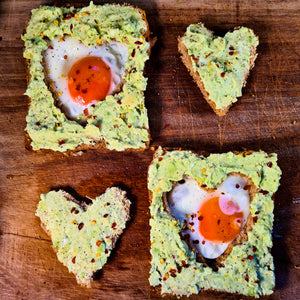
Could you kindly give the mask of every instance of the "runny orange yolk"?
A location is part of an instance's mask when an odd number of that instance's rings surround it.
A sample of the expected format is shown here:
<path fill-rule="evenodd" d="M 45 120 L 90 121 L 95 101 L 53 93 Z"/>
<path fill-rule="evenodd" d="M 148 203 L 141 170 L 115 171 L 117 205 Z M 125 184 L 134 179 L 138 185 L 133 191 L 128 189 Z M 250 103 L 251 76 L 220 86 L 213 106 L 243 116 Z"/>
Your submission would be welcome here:
<path fill-rule="evenodd" d="M 70 70 L 68 74 L 68 88 L 71 96 L 74 102 L 82 105 L 86 105 L 92 102 L 97 101 L 103 100 L 107 95 L 109 91 L 111 83 L 111 71 L 109 66 L 105 64 L 103 60 L 99 57 L 89 56 L 90 57 L 85 57 L 75 63 Z"/>
<path fill-rule="evenodd" d="M 213 242 L 229 242 L 234 239 L 236 235 L 240 232 L 243 220 L 243 212 L 235 212 L 230 215 L 224 214 L 221 210 L 219 204 L 219 197 L 214 197 L 204 202 L 199 211 L 198 220 L 199 218 L 199 230 L 202 236 L 206 239 Z"/>

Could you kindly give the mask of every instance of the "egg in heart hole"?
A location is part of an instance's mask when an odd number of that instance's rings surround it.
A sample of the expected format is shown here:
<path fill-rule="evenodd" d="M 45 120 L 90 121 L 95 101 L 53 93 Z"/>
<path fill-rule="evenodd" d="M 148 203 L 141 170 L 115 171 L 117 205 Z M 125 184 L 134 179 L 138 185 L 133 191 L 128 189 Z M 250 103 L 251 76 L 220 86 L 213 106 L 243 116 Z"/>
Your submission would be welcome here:
<path fill-rule="evenodd" d="M 43 53 L 46 71 L 46 78 L 49 82 L 49 85 L 56 96 L 58 100 L 58 105 L 63 111 L 68 118 L 83 123 L 90 114 L 90 107 L 99 101 L 104 100 L 106 96 L 118 92 L 123 82 L 123 78 L 126 68 L 126 63 L 128 56 L 128 51 L 127 46 L 117 41 L 90 47 L 85 46 L 82 42 L 74 39 L 68 36 L 54 38 Z"/>
<path fill-rule="evenodd" d="M 248 182 L 246 177 L 238 175 L 230 175 L 219 185 L 216 190 L 210 191 L 200 187 L 195 179 L 185 175 L 183 179 L 175 183 L 172 190 L 167 195 L 167 199 L 169 211 L 175 218 L 183 222 L 182 233 L 183 238 L 194 248 L 196 252 L 205 258 L 210 259 L 215 259 L 224 253 L 228 246 L 239 234 L 247 222 L 250 211 L 250 199 Z"/>

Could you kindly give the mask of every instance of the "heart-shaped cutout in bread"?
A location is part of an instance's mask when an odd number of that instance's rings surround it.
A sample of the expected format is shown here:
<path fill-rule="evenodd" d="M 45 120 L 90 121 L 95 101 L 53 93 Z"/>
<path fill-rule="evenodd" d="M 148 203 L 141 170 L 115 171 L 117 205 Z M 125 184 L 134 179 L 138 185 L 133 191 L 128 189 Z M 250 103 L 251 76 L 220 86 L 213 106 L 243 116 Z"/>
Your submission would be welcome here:
<path fill-rule="evenodd" d="M 41 221 L 41 226 L 52 239 L 54 249 L 60 262 L 61 262 L 74 274 L 79 285 L 90 287 L 95 272 L 101 269 L 106 262 L 118 238 L 122 233 L 129 218 L 129 212 L 130 202 L 125 196 L 126 192 L 114 187 L 106 190 L 106 192 L 92 201 L 90 205 L 79 201 L 63 190 L 55 191 L 51 191 L 46 194 L 42 194 L 36 213 Z"/>
<path fill-rule="evenodd" d="M 188 69 L 193 78 L 201 90 L 205 99 L 217 114 L 221 116 L 226 114 L 229 108 L 242 94 L 242 89 L 245 84 L 250 71 L 254 66 L 254 62 L 257 56 L 256 49 L 259 43 L 258 38 L 251 29 L 244 27 L 240 27 L 235 29 L 231 32 L 226 33 L 224 37 L 214 36 L 212 31 L 208 31 L 202 23 L 189 25 L 184 36 L 179 39 L 178 49 L 182 56 L 182 60 Z"/>

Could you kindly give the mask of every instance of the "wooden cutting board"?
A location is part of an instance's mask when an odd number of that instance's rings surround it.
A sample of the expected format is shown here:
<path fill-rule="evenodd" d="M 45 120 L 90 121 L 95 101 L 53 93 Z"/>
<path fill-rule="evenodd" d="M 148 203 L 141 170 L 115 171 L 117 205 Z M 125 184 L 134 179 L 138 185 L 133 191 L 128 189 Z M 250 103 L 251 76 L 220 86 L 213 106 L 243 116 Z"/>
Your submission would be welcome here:
<path fill-rule="evenodd" d="M 151 30 L 158 39 L 147 65 L 145 73 L 148 78 L 146 97 L 153 147 L 161 145 L 214 152 L 249 149 L 278 153 L 279 164 L 283 172 L 280 188 L 275 199 L 275 217 L 272 252 L 274 256 L 276 272 L 276 291 L 267 299 L 300 299 L 300 236 L 299 232 L 300 196 L 300 142 L 299 138 L 300 128 L 300 1 L 285 1 L 225 1 L 212 0 L 208 1 L 168 0 L 146 1 L 128 1 L 146 10 Z M 149 238 L 149 220 L 147 182 L 147 169 L 154 151 L 127 153 L 88 151 L 80 156 L 68 157 L 59 153 L 33 153 L 24 149 L 24 131 L 28 100 L 23 94 L 26 88 L 25 72 L 22 51 L 23 44 L 20 38 L 31 9 L 49 1 L 2 0 L 0 4 L 0 146 L 0 254 L 0 299 L 150 299 L 148 275 L 150 269 Z M 77 285 L 73 275 L 59 262 L 51 248 L 50 239 L 40 227 L 35 212 L 40 194 L 58 187 L 67 187 L 75 190 L 82 196 L 94 197 L 104 192 L 107 187 L 113 185 L 124 188 L 132 202 L 131 220 L 116 248 L 91 289 L 82 288 Z M 242 97 L 223 118 L 217 117 L 205 101 L 181 61 L 177 49 L 177 37 L 183 34 L 189 23 L 203 21 L 208 27 L 220 34 L 236 26 L 243 25 L 251 27 L 260 38 L 259 54 Z M 219 294 L 215 296 L 204 293 L 189 299 L 248 299 L 244 297 Z"/>

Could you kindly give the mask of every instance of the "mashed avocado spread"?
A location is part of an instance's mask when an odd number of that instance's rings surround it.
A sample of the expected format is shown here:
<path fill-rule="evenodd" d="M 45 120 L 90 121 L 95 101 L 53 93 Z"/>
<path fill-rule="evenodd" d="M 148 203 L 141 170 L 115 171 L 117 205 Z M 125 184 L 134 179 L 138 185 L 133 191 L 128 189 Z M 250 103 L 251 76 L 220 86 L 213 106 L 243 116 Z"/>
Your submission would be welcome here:
<path fill-rule="evenodd" d="M 230 153 L 218 154 L 212 154 L 207 157 L 197 155 L 189 151 L 163 151 L 160 147 L 149 169 L 148 180 L 148 188 L 152 194 L 152 200 L 150 208 L 151 215 L 150 224 L 151 252 L 152 258 L 149 282 L 151 286 L 161 286 L 161 294 L 189 295 L 197 293 L 202 289 L 224 291 L 231 293 L 237 293 L 257 297 L 272 294 L 275 283 L 273 259 L 270 250 L 272 243 L 271 235 L 273 223 L 273 202 L 272 197 L 278 188 L 281 171 L 277 166 L 277 154 L 267 154 L 263 151 L 253 152 L 247 155 Z M 205 185 L 209 188 L 215 188 L 232 172 L 238 172 L 250 178 L 258 189 L 250 205 L 250 212 L 255 221 L 252 230 L 248 232 L 248 240 L 234 247 L 230 254 L 222 262 L 224 266 L 215 271 L 196 261 L 196 255 L 179 236 L 182 224 L 166 212 L 163 206 L 163 194 L 172 190 L 172 183 L 181 180 L 185 174 L 198 181 L 199 185 Z"/>
<path fill-rule="evenodd" d="M 27 124 L 26 130 L 32 140 L 31 145 L 33 150 L 44 149 L 50 149 L 63 152 L 69 149 L 73 150 L 81 144 L 93 145 L 96 141 L 105 140 L 107 148 L 122 151 L 129 148 L 145 148 L 149 140 L 147 112 L 144 103 L 144 92 L 146 88 L 147 80 L 143 75 L 145 62 L 148 58 L 149 44 L 143 37 L 147 30 L 147 25 L 141 12 L 133 7 L 122 5 L 111 5 L 107 4 L 102 6 L 95 5 L 91 2 L 89 6 L 78 9 L 73 7 L 42 6 L 33 10 L 25 32 L 22 38 L 25 44 L 24 56 L 29 62 L 30 79 L 26 93 L 31 99 L 29 111 L 26 118 Z M 105 100 L 97 102 L 91 109 L 91 115 L 85 126 L 66 118 L 65 114 L 54 104 L 53 96 L 44 81 L 43 58 L 42 52 L 48 48 L 47 40 L 50 41 L 56 37 L 62 37 L 66 35 L 78 40 L 88 47 L 115 41 L 121 42 L 128 47 L 128 57 L 122 90 L 118 93 L 106 96 Z"/>
<path fill-rule="evenodd" d="M 57 250 L 57 257 L 70 271 L 75 274 L 78 283 L 89 286 L 93 273 L 102 268 L 110 254 L 113 247 L 112 242 L 112 237 L 120 234 L 125 227 L 128 213 L 124 207 L 119 189 L 115 188 L 110 188 L 102 195 L 96 198 L 86 211 L 80 206 L 72 201 L 68 201 L 63 191 L 52 191 L 46 194 L 42 194 L 36 214 L 41 220 L 45 227 L 50 233 L 53 244 L 53 248 Z"/>
<path fill-rule="evenodd" d="M 182 40 L 192 58 L 192 63 L 194 70 L 200 75 L 205 88 L 209 95 L 209 99 L 215 103 L 217 109 L 224 109 L 228 106 L 237 101 L 237 97 L 242 96 L 242 88 L 245 82 L 245 77 L 250 68 L 250 59 L 256 56 L 251 51 L 255 50 L 259 42 L 257 37 L 252 30 L 245 27 L 242 27 L 226 34 L 224 38 L 215 36 L 201 24 L 193 24 L 188 27 Z"/>

